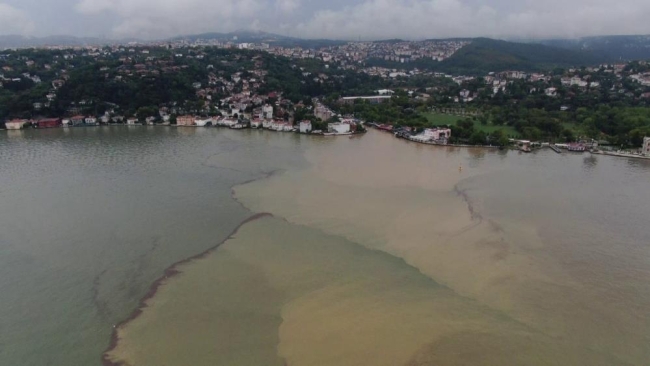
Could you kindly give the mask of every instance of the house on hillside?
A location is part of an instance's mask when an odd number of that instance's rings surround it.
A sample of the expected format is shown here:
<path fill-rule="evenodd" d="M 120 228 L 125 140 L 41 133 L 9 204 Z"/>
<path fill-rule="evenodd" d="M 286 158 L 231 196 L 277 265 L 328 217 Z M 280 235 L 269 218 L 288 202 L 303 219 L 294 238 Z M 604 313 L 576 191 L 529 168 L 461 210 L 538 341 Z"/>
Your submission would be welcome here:
<path fill-rule="evenodd" d="M 552 87 L 545 89 L 545 95 L 551 97 L 556 97 L 557 95 L 557 89 L 553 87 Z"/>
<path fill-rule="evenodd" d="M 273 106 L 267 104 L 262 107 L 262 118 L 265 119 L 271 119 L 273 118 L 274 110 Z"/>

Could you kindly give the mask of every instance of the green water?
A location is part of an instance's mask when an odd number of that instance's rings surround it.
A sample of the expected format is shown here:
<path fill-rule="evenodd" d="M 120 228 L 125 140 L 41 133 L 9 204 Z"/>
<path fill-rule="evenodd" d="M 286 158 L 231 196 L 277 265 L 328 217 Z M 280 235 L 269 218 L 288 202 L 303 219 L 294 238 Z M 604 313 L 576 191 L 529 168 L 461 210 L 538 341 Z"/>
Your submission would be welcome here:
<path fill-rule="evenodd" d="M 113 325 L 127 317 L 155 279 L 172 263 L 199 253 L 221 242 L 250 213 L 231 198 L 231 187 L 236 184 L 261 177 L 268 171 L 299 164 L 299 142 L 267 141 L 268 136 L 257 134 L 249 135 L 214 129 L 196 129 L 108 127 L 17 131 L 0 131 L 0 300 L 0 365 L 97 365 L 108 344 Z M 222 166 L 209 161 L 227 156 Z"/>

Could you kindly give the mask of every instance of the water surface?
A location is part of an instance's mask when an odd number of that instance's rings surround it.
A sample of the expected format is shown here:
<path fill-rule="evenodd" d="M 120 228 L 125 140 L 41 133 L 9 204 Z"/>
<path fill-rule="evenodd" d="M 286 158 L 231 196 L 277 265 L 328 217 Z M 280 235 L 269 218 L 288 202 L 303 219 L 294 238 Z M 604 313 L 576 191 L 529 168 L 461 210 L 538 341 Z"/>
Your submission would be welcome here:
<path fill-rule="evenodd" d="M 417 145 L 374 131 L 360 138 L 320 138 L 270 132 L 136 127 L 110 127 L 8 132 L 0 137 L 0 336 L 0 363 L 29 365 L 98 364 L 115 325 L 128 317 L 156 279 L 172 264 L 224 243 L 205 257 L 178 266 L 179 275 L 165 280 L 140 316 L 118 329 L 119 343 L 106 357 L 134 365 L 251 365 L 464 365 L 645 365 L 650 357 L 650 234 L 647 228 L 650 164 L 642 161 L 541 151 L 534 154 Z M 246 218 L 263 211 L 274 214 L 245 224 L 228 240 L 228 236 Z"/>

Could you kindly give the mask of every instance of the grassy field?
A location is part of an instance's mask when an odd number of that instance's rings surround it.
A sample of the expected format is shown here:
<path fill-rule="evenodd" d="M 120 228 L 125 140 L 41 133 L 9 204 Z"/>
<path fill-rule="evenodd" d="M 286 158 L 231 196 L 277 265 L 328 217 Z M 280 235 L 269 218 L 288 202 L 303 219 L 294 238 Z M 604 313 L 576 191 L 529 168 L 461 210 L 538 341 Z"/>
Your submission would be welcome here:
<path fill-rule="evenodd" d="M 424 115 L 428 120 L 431 125 L 433 126 L 456 125 L 456 122 L 463 119 L 468 117 L 461 116 L 444 114 L 436 113 L 428 113 Z M 515 137 L 519 136 L 518 132 L 513 128 L 509 126 L 497 126 L 490 123 L 483 125 L 479 122 L 475 120 L 474 126 L 475 130 L 482 131 L 488 134 L 497 130 L 502 130 L 506 135 Z"/>

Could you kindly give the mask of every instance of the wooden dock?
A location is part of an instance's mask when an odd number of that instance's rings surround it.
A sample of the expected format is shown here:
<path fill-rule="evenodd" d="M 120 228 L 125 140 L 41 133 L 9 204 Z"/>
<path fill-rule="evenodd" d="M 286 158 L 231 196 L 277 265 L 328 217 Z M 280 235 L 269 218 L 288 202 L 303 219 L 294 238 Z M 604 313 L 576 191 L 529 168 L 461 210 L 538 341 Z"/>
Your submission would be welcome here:
<path fill-rule="evenodd" d="M 563 153 L 562 152 L 557 146 L 553 145 L 549 145 L 550 148 L 554 151 L 559 154 Z"/>

